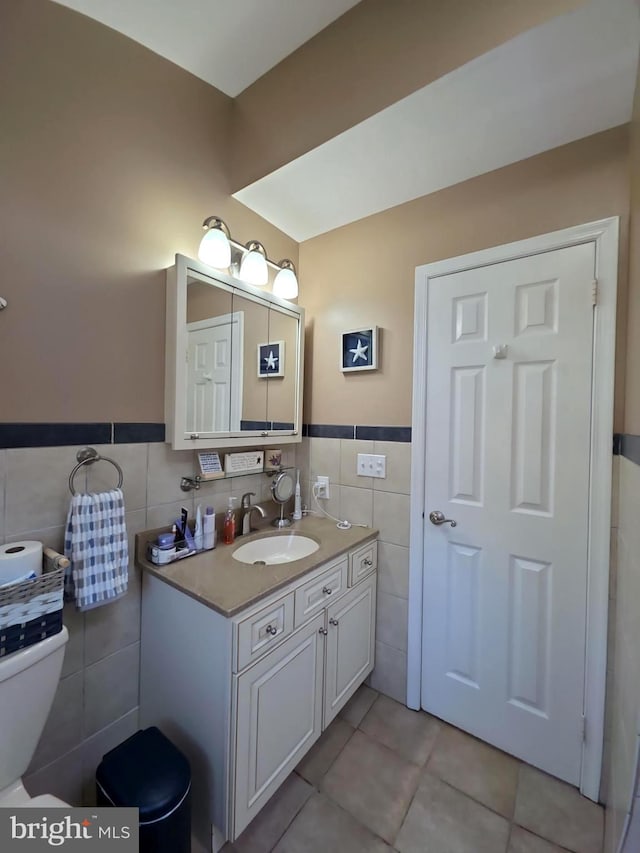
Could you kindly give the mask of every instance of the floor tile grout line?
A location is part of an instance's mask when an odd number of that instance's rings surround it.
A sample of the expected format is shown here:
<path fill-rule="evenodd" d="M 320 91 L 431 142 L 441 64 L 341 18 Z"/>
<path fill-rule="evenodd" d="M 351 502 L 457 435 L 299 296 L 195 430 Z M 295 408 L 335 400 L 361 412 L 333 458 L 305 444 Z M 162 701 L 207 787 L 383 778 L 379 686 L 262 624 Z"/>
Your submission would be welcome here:
<path fill-rule="evenodd" d="M 306 799 L 294 813 L 290 820 L 287 822 L 285 827 L 281 834 L 276 838 L 275 842 L 270 849 L 270 853 L 276 848 L 296 819 L 301 813 L 313 796 L 314 791 L 314 787 L 310 785 L 312 791 Z M 309 784 L 303 777 L 299 777 L 307 784 Z"/>

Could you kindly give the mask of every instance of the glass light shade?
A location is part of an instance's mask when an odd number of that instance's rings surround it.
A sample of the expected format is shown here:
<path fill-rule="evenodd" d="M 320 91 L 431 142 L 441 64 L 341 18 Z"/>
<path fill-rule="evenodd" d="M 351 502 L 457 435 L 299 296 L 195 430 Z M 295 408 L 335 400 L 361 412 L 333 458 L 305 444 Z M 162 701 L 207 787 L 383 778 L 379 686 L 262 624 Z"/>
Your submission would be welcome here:
<path fill-rule="evenodd" d="M 268 269 L 265 256 L 256 250 L 251 250 L 246 253 L 242 259 L 239 272 L 239 277 L 243 280 L 254 285 L 262 286 L 268 284 Z"/>
<path fill-rule="evenodd" d="M 205 232 L 201 241 L 198 252 L 199 259 L 213 267 L 220 269 L 224 269 L 229 267 L 231 262 L 231 249 L 229 241 L 223 231 L 218 228 L 211 228 Z"/>
<path fill-rule="evenodd" d="M 274 281 L 272 291 L 277 296 L 286 299 L 295 299 L 298 295 L 298 282 L 295 274 L 293 270 L 289 268 L 283 268 L 277 274 Z"/>

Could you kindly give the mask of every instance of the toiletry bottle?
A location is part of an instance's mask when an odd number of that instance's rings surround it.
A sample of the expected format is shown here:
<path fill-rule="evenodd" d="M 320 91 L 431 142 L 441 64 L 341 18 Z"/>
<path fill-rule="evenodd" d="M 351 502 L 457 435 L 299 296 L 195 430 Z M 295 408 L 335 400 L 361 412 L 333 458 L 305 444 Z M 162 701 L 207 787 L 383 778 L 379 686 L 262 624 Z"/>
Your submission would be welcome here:
<path fill-rule="evenodd" d="M 293 519 L 294 521 L 301 520 L 302 516 L 301 501 L 300 476 L 300 472 L 298 468 L 297 473 L 297 479 L 295 488 L 294 499 L 294 506 Z"/>
<path fill-rule="evenodd" d="M 234 506 L 235 498 L 229 496 L 228 503 L 228 507 L 225 515 L 223 527 L 223 540 L 225 544 L 232 544 L 235 539 L 235 529 L 236 525 L 235 520 Z"/>
<path fill-rule="evenodd" d="M 216 548 L 216 541 L 215 518 L 214 510 L 212 506 L 207 506 L 205 512 L 203 519 L 203 548 L 206 550 L 210 550 Z"/>
<path fill-rule="evenodd" d="M 196 519 L 194 531 L 194 541 L 196 550 L 199 551 L 203 550 L 203 525 L 200 505 L 198 505 L 196 513 Z"/>

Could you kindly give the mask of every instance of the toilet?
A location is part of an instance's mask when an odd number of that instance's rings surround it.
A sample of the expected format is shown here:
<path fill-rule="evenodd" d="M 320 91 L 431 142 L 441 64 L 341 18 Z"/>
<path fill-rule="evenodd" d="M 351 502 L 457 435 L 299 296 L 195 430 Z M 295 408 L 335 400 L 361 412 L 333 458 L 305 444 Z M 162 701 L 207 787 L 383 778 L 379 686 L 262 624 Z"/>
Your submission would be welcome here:
<path fill-rule="evenodd" d="M 51 795 L 30 796 L 22 784 L 22 776 L 28 768 L 45 725 L 58 686 L 68 635 L 67 629 L 63 626 L 62 631 L 29 647 L 0 658 L 0 718 L 3 722 L 0 732 L 0 807 L 68 807 L 67 803 Z"/>

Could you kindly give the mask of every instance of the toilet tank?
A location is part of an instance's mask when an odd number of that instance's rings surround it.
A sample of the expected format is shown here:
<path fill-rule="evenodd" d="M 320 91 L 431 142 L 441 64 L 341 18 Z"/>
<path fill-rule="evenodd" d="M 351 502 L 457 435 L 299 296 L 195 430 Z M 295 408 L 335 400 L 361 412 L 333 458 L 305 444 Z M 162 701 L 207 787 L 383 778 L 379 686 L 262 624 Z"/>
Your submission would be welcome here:
<path fill-rule="evenodd" d="M 28 768 L 45 725 L 56 691 L 60 676 L 68 634 L 64 626 L 61 632 L 34 645 L 4 657 L 0 658 L 0 766 L 0 791 L 19 780 Z"/>

